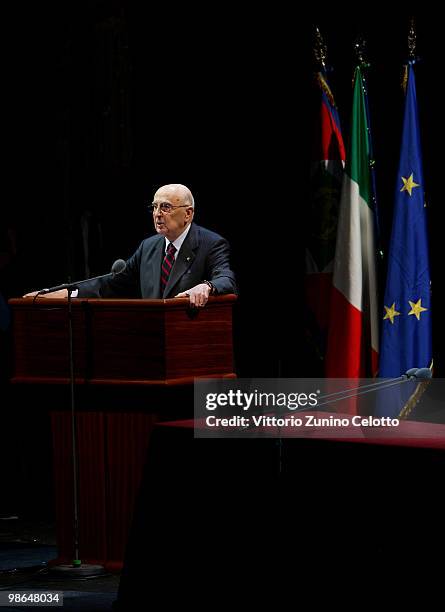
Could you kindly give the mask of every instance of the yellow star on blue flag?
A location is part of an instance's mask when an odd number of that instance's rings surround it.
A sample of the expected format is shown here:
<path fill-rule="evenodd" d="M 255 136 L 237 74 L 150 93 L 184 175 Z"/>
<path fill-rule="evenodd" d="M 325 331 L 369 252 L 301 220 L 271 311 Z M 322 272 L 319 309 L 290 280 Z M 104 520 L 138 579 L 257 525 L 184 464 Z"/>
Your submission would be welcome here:
<path fill-rule="evenodd" d="M 411 311 L 408 312 L 408 315 L 415 315 L 418 321 L 419 319 L 420 321 L 420 316 L 421 312 L 427 311 L 428 309 L 421 306 L 421 299 L 419 299 L 416 303 L 412 301 L 408 300 L 411 307 Z"/>
<path fill-rule="evenodd" d="M 411 175 L 407 178 L 406 179 L 403 175 L 401 178 L 404 184 L 402 188 L 401 187 L 400 192 L 407 191 L 411 197 L 412 195 L 412 189 L 421 185 L 419 184 L 414 182 L 413 177 L 413 173 L 411 173 Z"/>
<path fill-rule="evenodd" d="M 394 320 L 395 316 L 400 316 L 401 313 L 395 310 L 395 301 L 390 308 L 385 305 L 384 307 L 386 311 L 386 313 L 383 320 L 388 319 L 389 319 L 392 325 L 393 323 L 394 325 Z"/>

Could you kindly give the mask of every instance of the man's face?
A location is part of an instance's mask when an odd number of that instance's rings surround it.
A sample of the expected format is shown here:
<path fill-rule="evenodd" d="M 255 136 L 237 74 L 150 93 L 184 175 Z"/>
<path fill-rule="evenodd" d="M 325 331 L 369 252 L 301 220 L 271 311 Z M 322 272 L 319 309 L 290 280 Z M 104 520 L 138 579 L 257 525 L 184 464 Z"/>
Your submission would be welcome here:
<path fill-rule="evenodd" d="M 179 190 L 175 190 L 167 188 L 161 188 L 156 192 L 152 204 L 157 205 L 157 209 L 153 213 L 153 221 L 156 232 L 165 236 L 168 240 L 173 241 L 182 233 L 193 218 L 193 210 L 184 194 Z M 162 205 L 167 208 L 171 207 L 168 212 L 162 210 Z"/>

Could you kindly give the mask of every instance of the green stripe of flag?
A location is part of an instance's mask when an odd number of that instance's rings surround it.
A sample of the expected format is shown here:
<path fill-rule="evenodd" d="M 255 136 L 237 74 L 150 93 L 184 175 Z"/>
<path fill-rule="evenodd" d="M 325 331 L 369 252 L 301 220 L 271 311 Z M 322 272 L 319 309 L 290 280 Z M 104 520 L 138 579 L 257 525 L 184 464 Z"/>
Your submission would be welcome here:
<path fill-rule="evenodd" d="M 345 171 L 359 186 L 359 191 L 360 195 L 369 206 L 371 201 L 371 186 L 369 162 L 369 151 L 368 124 L 365 104 L 364 87 L 360 66 L 355 69 L 353 104 L 353 114 L 351 130 L 351 137 L 349 145 L 349 154 L 347 158 Z"/>

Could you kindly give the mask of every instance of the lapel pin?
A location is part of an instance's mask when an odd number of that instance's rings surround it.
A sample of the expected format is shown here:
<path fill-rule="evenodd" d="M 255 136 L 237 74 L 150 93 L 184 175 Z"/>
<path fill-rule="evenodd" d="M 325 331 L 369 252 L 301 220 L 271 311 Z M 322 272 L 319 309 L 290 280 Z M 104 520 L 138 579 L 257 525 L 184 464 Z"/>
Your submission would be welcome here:
<path fill-rule="evenodd" d="M 190 257 L 187 257 L 186 260 L 187 262 L 190 261 Z"/>

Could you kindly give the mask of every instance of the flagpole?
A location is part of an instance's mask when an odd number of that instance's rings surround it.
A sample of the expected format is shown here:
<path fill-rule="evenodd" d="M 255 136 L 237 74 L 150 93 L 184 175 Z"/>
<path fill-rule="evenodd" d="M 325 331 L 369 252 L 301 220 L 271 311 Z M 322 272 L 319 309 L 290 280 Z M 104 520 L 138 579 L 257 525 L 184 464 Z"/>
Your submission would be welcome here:
<path fill-rule="evenodd" d="M 368 88 L 366 70 L 370 67 L 370 63 L 366 59 L 365 55 L 366 49 L 366 42 L 364 38 L 359 36 L 354 44 L 357 58 L 357 62 L 362 72 L 363 89 L 368 132 L 369 163 L 371 182 L 373 208 L 374 214 L 376 235 L 377 255 L 377 260 L 380 261 L 383 259 L 383 250 L 381 237 L 379 213 L 377 199 L 377 194 L 375 168 L 375 162 L 373 146 L 373 142 L 371 124 L 371 115 L 369 105 Z"/>
<path fill-rule="evenodd" d="M 390 245 L 388 251 L 388 265 L 384 303 L 387 312 L 383 322 L 380 367 L 380 377 L 397 376 L 413 358 L 423 368 L 431 367 L 432 357 L 431 284 L 428 242 L 428 226 L 425 207 L 425 191 L 414 65 L 417 61 L 414 20 L 411 20 L 408 36 L 408 58 L 405 64 L 403 87 L 405 97 L 399 160 L 394 196 L 394 209 Z M 401 396 L 392 404 L 399 414 L 406 417 L 412 407 L 406 397 Z M 386 413 L 375 416 L 391 416 Z"/>
<path fill-rule="evenodd" d="M 339 114 L 327 75 L 332 70 L 327 61 L 327 46 L 318 27 L 314 27 L 313 48 L 314 76 L 314 99 L 313 130 L 310 185 L 309 215 L 310 223 L 307 228 L 305 244 L 305 326 L 307 331 L 308 347 L 310 346 L 319 375 L 323 376 L 325 369 L 326 346 L 329 322 L 329 306 L 332 284 L 332 270 L 334 259 L 338 212 L 345 160 L 345 151 Z"/>

